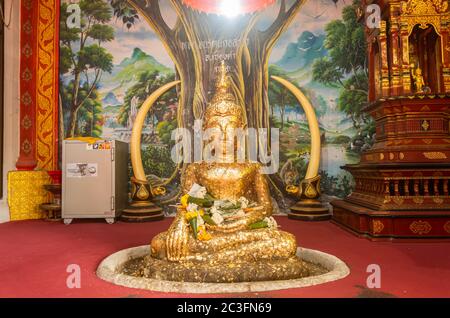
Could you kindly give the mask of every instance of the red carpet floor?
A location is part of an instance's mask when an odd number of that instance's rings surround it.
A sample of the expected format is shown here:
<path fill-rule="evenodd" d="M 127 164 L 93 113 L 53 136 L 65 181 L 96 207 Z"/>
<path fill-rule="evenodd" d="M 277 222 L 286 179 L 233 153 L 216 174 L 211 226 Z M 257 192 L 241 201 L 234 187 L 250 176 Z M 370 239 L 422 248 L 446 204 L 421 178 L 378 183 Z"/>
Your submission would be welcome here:
<path fill-rule="evenodd" d="M 161 222 L 139 224 L 117 223 L 110 226 L 101 220 L 95 221 L 75 221 L 70 225 L 40 221 L 25 221 L 0 224 L 0 297 L 187 297 L 203 297 L 211 295 L 193 295 L 152 292 L 116 286 L 101 280 L 94 275 L 96 268 L 103 258 L 119 250 L 148 243 L 153 236 L 168 227 L 172 219 L 167 219 Z M 442 242 L 405 243 L 375 242 L 357 238 L 330 223 L 306 223 L 289 220 L 285 217 L 278 217 L 279 222 L 284 230 L 294 233 L 300 246 L 320 250 L 334 255 L 345 261 L 351 270 L 351 274 L 342 280 L 321 285 L 303 288 L 250 294 L 214 295 L 229 297 L 450 297 L 450 243 Z M 381 268 L 381 289 L 368 289 L 365 284 L 369 274 L 366 270 L 369 264 L 378 264 Z M 78 264 L 81 268 L 81 289 L 69 289 L 65 283 L 69 274 L 66 270 L 69 264 Z"/>

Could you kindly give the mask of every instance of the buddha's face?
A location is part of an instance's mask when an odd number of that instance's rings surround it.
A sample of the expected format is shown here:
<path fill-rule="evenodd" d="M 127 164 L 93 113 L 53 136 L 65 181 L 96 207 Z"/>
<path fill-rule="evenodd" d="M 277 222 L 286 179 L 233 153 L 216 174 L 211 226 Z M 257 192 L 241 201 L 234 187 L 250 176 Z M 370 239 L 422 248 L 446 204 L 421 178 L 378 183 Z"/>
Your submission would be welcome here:
<path fill-rule="evenodd" d="M 227 115 L 229 116 L 214 116 L 206 123 L 205 124 L 206 128 L 214 128 L 219 129 L 222 133 L 226 134 L 227 130 L 234 130 L 240 128 L 242 128 L 241 120 L 236 117 L 237 116 L 233 116 Z"/>
<path fill-rule="evenodd" d="M 235 138 L 237 131 L 235 130 L 244 128 L 241 119 L 236 116 L 232 115 L 225 116 L 212 116 L 205 124 L 204 129 L 211 129 L 217 132 L 221 136 L 212 136 L 209 138 L 209 142 L 218 137 L 220 137 L 221 145 L 221 151 L 223 157 L 229 156 L 234 154 L 237 149 L 237 142 Z M 230 146 L 232 143 L 234 151 L 230 152 Z"/>

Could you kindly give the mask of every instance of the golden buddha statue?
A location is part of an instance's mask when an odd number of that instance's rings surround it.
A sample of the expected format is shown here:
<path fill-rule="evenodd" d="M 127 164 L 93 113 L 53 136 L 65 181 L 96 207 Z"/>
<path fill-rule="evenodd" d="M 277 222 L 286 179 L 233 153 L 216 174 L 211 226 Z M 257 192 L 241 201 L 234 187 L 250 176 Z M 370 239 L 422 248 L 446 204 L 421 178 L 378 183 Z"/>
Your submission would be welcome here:
<path fill-rule="evenodd" d="M 412 73 L 412 75 L 416 89 L 416 92 L 420 93 L 423 92 L 425 84 L 424 78 L 423 76 L 422 69 L 419 67 L 417 67 Z M 411 66 L 414 67 L 414 65 Z"/>
<path fill-rule="evenodd" d="M 279 230 L 275 227 L 253 229 L 248 226 L 269 217 L 272 213 L 272 203 L 266 176 L 261 173 L 259 164 L 247 161 L 235 162 L 236 146 L 231 153 L 227 149 L 225 136 L 218 161 L 210 163 L 202 161 L 188 165 L 182 178 L 182 194 L 186 194 L 194 184 L 203 185 L 216 200 L 236 200 L 243 197 L 254 203 L 259 207 L 247 212 L 244 216 L 215 225 L 205 224 L 207 230 L 210 235 L 210 240 L 199 240 L 194 237 L 185 216 L 186 208 L 178 207 L 177 214 L 168 231 L 159 234 L 151 241 L 151 255 L 146 262 L 147 277 L 156 277 L 169 280 L 208 282 L 230 282 L 297 278 L 306 275 L 306 270 L 301 261 L 296 255 L 297 248 L 296 239 L 292 234 Z M 216 84 L 216 92 L 204 114 L 203 129 L 215 128 L 226 136 L 227 129 L 243 128 L 244 108 L 236 104 L 234 96 L 229 92 L 230 80 L 222 63 L 221 73 Z"/>

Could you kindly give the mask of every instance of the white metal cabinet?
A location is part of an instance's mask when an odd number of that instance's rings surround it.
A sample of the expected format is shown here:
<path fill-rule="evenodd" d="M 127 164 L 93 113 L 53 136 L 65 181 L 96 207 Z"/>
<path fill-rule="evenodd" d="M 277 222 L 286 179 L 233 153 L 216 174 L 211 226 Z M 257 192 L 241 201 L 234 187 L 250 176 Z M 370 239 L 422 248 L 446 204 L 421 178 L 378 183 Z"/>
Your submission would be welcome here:
<path fill-rule="evenodd" d="M 98 141 L 93 144 L 77 140 L 64 140 L 63 145 L 63 160 L 62 165 L 63 169 L 62 182 L 62 216 L 64 223 L 70 224 L 73 218 L 105 218 L 108 223 L 113 223 L 115 219 L 126 206 L 128 196 L 127 192 L 128 172 L 127 166 L 128 154 L 128 143 L 112 140 L 106 140 Z"/>

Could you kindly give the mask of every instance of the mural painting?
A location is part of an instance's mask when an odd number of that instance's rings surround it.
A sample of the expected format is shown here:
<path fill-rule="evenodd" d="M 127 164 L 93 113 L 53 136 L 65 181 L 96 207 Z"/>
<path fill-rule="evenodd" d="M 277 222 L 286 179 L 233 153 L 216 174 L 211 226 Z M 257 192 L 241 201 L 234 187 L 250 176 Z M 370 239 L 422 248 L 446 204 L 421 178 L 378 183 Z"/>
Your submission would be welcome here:
<path fill-rule="evenodd" d="M 167 203 L 176 198 L 179 181 L 177 166 L 171 159 L 172 131 L 179 126 L 191 127 L 194 120 L 200 118 L 210 95 L 209 82 L 213 82 L 216 66 L 225 59 L 236 83 L 246 82 L 245 91 L 267 91 L 267 101 L 262 94 L 240 94 L 240 88 L 236 88 L 236 94 L 247 107 L 247 121 L 249 126 L 261 128 L 274 127 L 280 129 L 280 162 L 278 173 L 271 177 L 276 192 L 289 199 L 283 188 L 287 185 L 297 183 L 303 179 L 308 162 L 310 137 L 305 115 L 295 99 L 287 89 L 272 81 L 265 88 L 263 79 L 259 84 L 254 71 L 265 69 L 264 58 L 268 63 L 266 73 L 288 79 L 302 89 L 313 105 L 320 124 L 322 142 L 321 181 L 325 200 L 348 195 L 352 188 L 352 176 L 339 167 L 346 164 L 359 162 L 359 153 L 370 147 L 374 139 L 374 125 L 362 111 L 368 96 L 368 81 L 364 32 L 363 26 L 357 22 L 357 0 L 353 3 L 335 0 L 310 0 L 303 3 L 299 11 L 297 7 L 301 1 L 278 1 L 264 10 L 246 39 L 242 40 L 240 23 L 247 25 L 253 15 L 219 17 L 230 26 L 224 31 L 198 32 L 200 48 L 192 48 L 187 40 L 187 31 L 179 32 L 172 38 L 165 36 L 163 26 L 176 31 L 178 26 L 176 1 L 152 1 L 147 11 L 120 0 L 82 0 L 78 1 L 62 1 L 60 28 L 60 135 L 65 137 L 88 136 L 129 141 L 134 120 L 141 105 L 153 91 L 176 78 L 184 80 L 184 89 L 171 90 L 162 96 L 148 115 L 142 138 L 142 157 L 147 177 L 152 184 L 167 184 L 169 191 Z M 283 29 L 284 33 L 272 44 L 269 36 L 266 44 L 273 47 L 269 56 L 256 59 L 259 53 L 255 41 L 258 30 L 278 31 Z M 192 11 L 192 21 L 206 23 L 219 19 L 185 8 Z M 81 19 L 78 24 L 71 17 L 74 2 L 80 7 Z M 201 84 L 189 77 L 196 72 L 196 68 L 200 68 L 204 77 Z M 158 22 L 148 14 L 150 10 L 160 13 Z M 191 61 L 181 68 L 177 63 L 184 59 Z M 288 205 L 277 198 L 281 211 Z M 284 24 L 278 23 L 282 12 Z M 155 33 L 155 25 L 162 27 Z"/>

